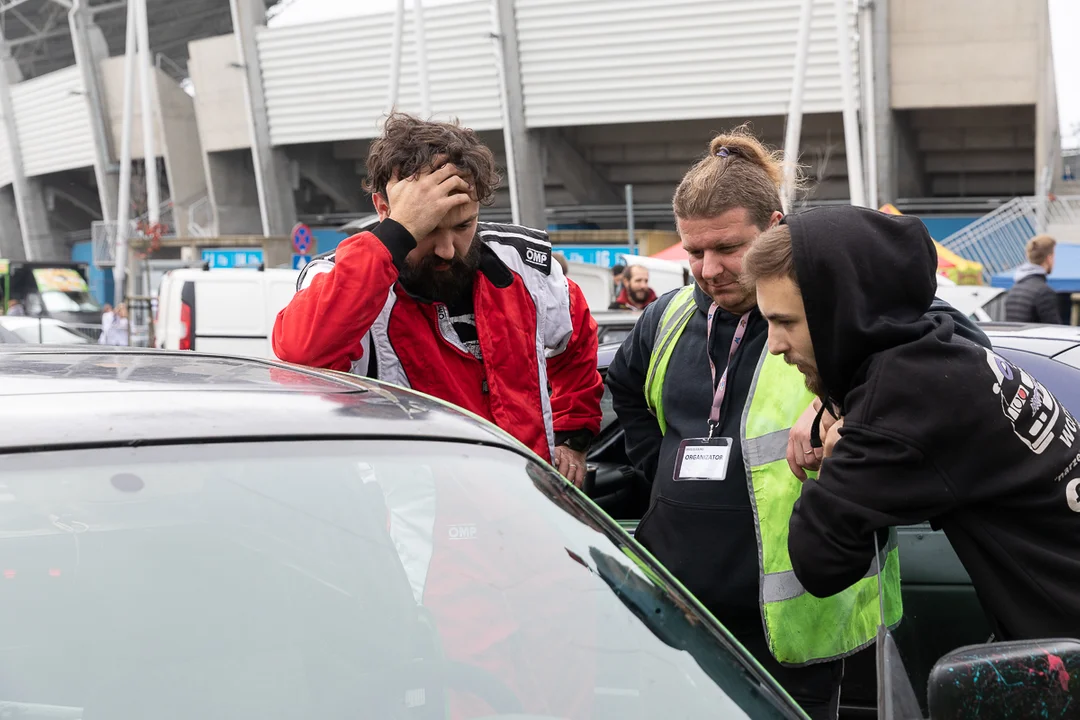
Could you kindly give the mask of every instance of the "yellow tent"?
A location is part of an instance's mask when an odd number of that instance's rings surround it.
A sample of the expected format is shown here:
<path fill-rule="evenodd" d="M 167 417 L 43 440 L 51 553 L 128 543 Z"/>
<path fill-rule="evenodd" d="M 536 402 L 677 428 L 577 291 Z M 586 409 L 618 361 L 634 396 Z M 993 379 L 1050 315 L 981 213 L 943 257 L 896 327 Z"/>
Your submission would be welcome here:
<path fill-rule="evenodd" d="M 983 281 L 983 266 L 979 263 L 968 260 L 947 249 L 935 240 L 934 242 L 938 257 L 938 273 L 950 279 L 960 285 L 980 285 Z M 885 213 L 896 215 L 903 215 L 893 204 L 885 204 L 879 210 Z"/>

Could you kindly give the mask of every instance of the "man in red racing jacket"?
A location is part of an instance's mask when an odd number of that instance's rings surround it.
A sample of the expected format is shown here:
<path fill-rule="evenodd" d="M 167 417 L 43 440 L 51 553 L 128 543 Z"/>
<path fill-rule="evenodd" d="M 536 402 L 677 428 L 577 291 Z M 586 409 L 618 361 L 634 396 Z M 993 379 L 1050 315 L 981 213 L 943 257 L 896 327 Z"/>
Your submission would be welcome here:
<path fill-rule="evenodd" d="M 518 226 L 479 223 L 479 206 L 492 200 L 499 180 L 493 156 L 472 131 L 452 124 L 427 122 L 402 114 L 393 114 L 369 151 L 367 186 L 381 221 L 373 230 L 345 239 L 334 252 L 314 260 L 301 272 L 296 296 L 275 320 L 273 350 L 284 361 L 372 376 L 444 399 L 488 419 L 546 459 L 579 487 L 585 479 L 585 450 L 600 426 L 603 385 L 597 369 L 597 330 L 581 291 L 553 261 L 546 233 Z"/>

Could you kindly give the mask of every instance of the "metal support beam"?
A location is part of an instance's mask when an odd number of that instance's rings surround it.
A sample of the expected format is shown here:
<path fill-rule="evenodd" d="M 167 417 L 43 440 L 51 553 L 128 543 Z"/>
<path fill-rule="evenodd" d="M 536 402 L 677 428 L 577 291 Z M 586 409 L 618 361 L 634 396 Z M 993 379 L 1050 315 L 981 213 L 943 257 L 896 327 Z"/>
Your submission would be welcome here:
<path fill-rule="evenodd" d="M 558 129 L 551 129 L 543 132 L 541 137 L 545 147 L 550 170 L 577 202 L 584 205 L 611 205 L 619 203 L 622 199 L 617 191 L 607 180 Z"/>
<path fill-rule="evenodd" d="M 388 90 L 387 113 L 395 112 L 398 100 L 400 87 L 400 74 L 403 43 L 405 0 L 397 0 L 395 10 L 390 61 L 389 86 Z"/>
<path fill-rule="evenodd" d="M 264 236 L 284 236 L 289 234 L 296 221 L 295 197 L 289 181 L 288 161 L 283 152 L 272 147 L 266 101 L 255 34 L 256 27 L 265 24 L 265 8 L 260 0 L 230 0 L 234 32 L 243 68 L 245 96 L 248 112 L 248 120 L 259 201 Z"/>
<path fill-rule="evenodd" d="M 875 208 L 879 206 L 877 167 L 877 155 L 875 77 L 873 50 L 874 42 L 872 25 L 874 8 L 873 0 L 866 0 L 859 5 L 858 14 L 862 129 L 866 163 L 866 197 L 868 205 Z"/>
<path fill-rule="evenodd" d="M 507 179 L 511 197 L 512 215 L 515 223 L 542 229 L 546 229 L 545 201 L 542 164 L 538 138 L 530 134 L 526 125 L 514 2 L 510 0 L 493 0 L 494 30 L 492 34 L 500 85 L 504 137 L 507 155 Z"/>
<path fill-rule="evenodd" d="M 43 232 L 48 237 L 48 227 L 40 227 L 40 221 L 46 219 L 39 217 L 31 206 L 31 189 L 25 174 L 21 147 L 10 90 L 8 69 L 13 63 L 9 48 L 0 34 L 0 111 L 3 115 L 3 129 L 7 142 L 16 210 L 21 234 L 24 257 L 31 260 L 40 257 L 40 236 Z"/>
<path fill-rule="evenodd" d="M 896 203 L 899 197 L 897 174 L 898 170 L 896 137 L 894 126 L 894 112 L 891 101 L 891 61 L 889 19 L 889 0 L 873 0 L 873 15 L 871 23 L 873 36 L 873 69 L 876 80 L 873 101 L 875 105 L 876 160 L 878 201 Z"/>
<path fill-rule="evenodd" d="M 420 92 L 421 115 L 426 121 L 431 118 L 432 111 L 430 95 L 430 81 L 427 60 L 427 49 L 424 18 L 423 0 L 414 0 L 414 24 L 416 43 L 416 51 L 418 67 L 418 80 Z"/>
<path fill-rule="evenodd" d="M 113 272 L 114 284 L 114 302 L 118 304 L 125 298 L 128 246 L 128 235 L 130 215 L 130 197 L 132 166 L 132 139 L 134 104 L 134 87 L 136 70 L 138 7 L 134 0 L 128 6 L 126 31 L 120 163 L 119 197 L 118 202 Z"/>
<path fill-rule="evenodd" d="M 855 69 L 853 64 L 848 9 L 850 5 L 849 0 L 835 0 L 837 42 L 843 102 L 843 109 L 845 152 L 848 164 L 848 180 L 851 205 L 866 206 L 861 144 L 855 88 Z"/>
<path fill-rule="evenodd" d="M 784 149 L 784 178 L 781 190 L 781 203 L 785 212 L 791 211 L 796 189 L 798 173 L 799 148 L 801 136 L 803 108 L 803 99 L 811 22 L 813 0 L 802 0 L 793 71 L 793 81 L 787 118 Z"/>
<path fill-rule="evenodd" d="M 29 1 L 30 0 L 0 0 L 0 15 L 8 11 L 13 10 Z"/>
<path fill-rule="evenodd" d="M 132 0 L 137 3 L 136 22 L 142 129 L 143 140 L 148 219 L 150 226 L 160 223 L 161 202 L 155 138 L 157 123 L 157 97 L 156 78 L 153 74 L 153 62 L 151 49 L 149 45 L 148 13 L 146 0 Z"/>
<path fill-rule="evenodd" d="M 112 147 L 110 121 L 104 102 L 97 57 L 92 46 L 91 34 L 92 22 L 87 12 L 86 0 L 74 0 L 68 16 L 75 58 L 81 73 L 93 131 L 95 157 L 94 170 L 103 216 L 114 217 L 117 210 L 117 180 L 112 162 L 114 155 Z"/>

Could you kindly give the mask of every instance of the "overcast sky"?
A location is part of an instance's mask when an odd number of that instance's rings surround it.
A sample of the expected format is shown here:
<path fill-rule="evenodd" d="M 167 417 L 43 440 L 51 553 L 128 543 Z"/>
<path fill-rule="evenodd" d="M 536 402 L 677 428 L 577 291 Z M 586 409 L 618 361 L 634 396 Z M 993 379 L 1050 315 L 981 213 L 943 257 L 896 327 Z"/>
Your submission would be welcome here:
<path fill-rule="evenodd" d="M 1060 116 L 1064 145 L 1073 147 L 1080 146 L 1080 79 L 1076 76 L 1080 68 L 1080 0 L 1049 0 Z M 272 25 L 298 24 L 390 10 L 395 6 L 394 0 L 282 0 L 282 8 L 271 22 Z M 424 5 L 439 4 L 455 0 L 424 0 Z M 407 7 L 411 7 L 413 0 L 407 0 Z"/>

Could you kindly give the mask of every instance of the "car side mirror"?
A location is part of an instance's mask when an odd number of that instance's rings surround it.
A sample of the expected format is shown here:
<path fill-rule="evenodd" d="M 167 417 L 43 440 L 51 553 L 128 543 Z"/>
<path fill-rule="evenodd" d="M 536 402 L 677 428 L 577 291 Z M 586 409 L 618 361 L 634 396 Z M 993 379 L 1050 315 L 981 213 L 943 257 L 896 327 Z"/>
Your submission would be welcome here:
<path fill-rule="evenodd" d="M 931 720 L 945 719 L 956 720 L 997 717 L 1035 718 L 1040 717 L 1065 717 L 1066 708 L 1080 709 L 1080 639 L 1052 639 L 997 643 L 959 648 L 941 658 L 931 672 L 928 687 L 928 702 Z"/>

